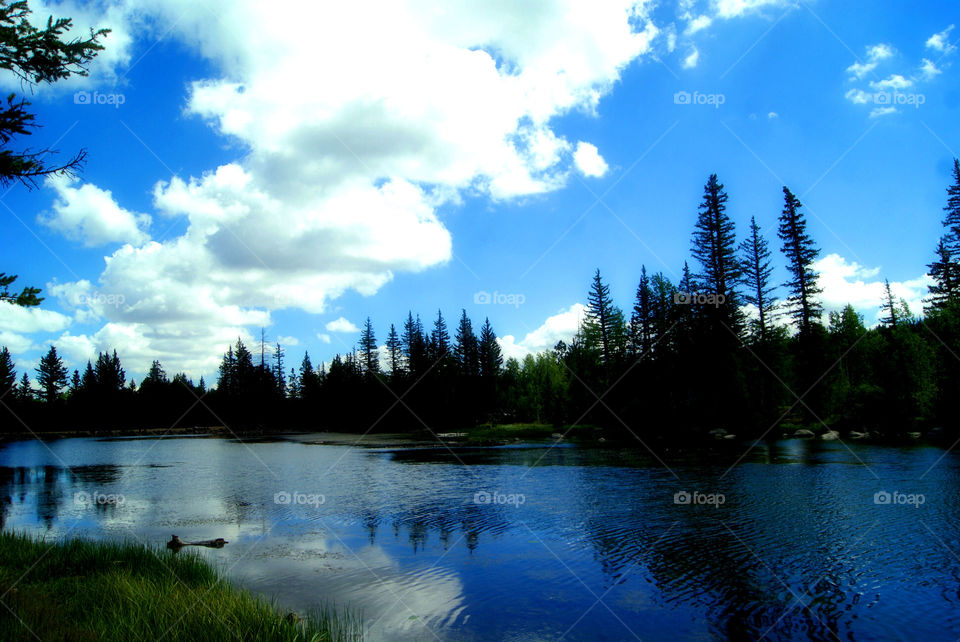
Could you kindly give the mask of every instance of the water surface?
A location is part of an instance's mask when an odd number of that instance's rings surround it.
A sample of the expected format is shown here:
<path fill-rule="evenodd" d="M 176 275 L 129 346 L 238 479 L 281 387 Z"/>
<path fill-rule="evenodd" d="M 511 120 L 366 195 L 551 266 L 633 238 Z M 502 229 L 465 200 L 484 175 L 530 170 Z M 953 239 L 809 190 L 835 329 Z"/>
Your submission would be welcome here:
<path fill-rule="evenodd" d="M 929 446 L 902 448 L 792 440 L 755 448 L 733 468 L 745 445 L 706 455 L 659 453 L 662 463 L 644 450 L 544 444 L 478 449 L 319 445 L 304 437 L 244 443 L 229 439 L 180 437 L 160 439 L 73 439 L 14 442 L 0 446 L 0 527 L 55 537 L 123 538 L 163 544 L 174 532 L 185 540 L 225 537 L 230 542 L 224 549 L 199 549 L 239 583 L 292 609 L 305 610 L 331 600 L 363 612 L 369 639 L 406 640 L 677 640 L 749 639 L 796 640 L 956 640 L 960 635 L 960 466 L 957 456 Z"/>

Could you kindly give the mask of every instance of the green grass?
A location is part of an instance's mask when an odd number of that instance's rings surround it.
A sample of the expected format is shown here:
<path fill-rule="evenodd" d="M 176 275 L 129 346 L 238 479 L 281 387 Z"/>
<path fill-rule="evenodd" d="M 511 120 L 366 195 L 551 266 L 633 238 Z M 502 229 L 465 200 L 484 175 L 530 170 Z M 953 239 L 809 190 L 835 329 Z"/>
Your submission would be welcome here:
<path fill-rule="evenodd" d="M 596 427 L 585 425 L 579 425 L 572 428 L 567 427 L 559 428 L 551 424 L 523 423 L 516 423 L 512 424 L 483 424 L 466 431 L 468 435 L 467 439 L 471 441 L 526 439 L 549 439 L 553 433 L 566 434 L 565 439 L 594 438 L 597 431 Z"/>
<path fill-rule="evenodd" d="M 362 638 L 362 624 L 358 616 L 328 608 L 317 610 L 301 621 L 295 621 L 272 604 L 230 584 L 213 566 L 191 551 L 182 551 L 174 555 L 165 548 L 154 548 L 134 543 L 112 543 L 77 540 L 46 542 L 17 533 L 0 532 L 0 600 L 7 608 L 0 605 L 0 640 L 40 639 L 45 640 L 258 640 L 303 641 L 353 640 Z"/>

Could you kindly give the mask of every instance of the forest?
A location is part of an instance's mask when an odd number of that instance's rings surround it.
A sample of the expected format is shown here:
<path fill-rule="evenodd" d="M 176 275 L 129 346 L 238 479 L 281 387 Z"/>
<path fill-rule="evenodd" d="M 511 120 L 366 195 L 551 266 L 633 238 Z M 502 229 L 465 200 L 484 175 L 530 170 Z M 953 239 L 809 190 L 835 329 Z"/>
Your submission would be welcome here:
<path fill-rule="evenodd" d="M 463 309 L 451 328 L 441 310 L 425 321 L 411 311 L 399 324 L 391 323 L 382 346 L 368 317 L 355 349 L 316 368 L 306 352 L 298 364 L 291 364 L 282 345 L 246 346 L 240 339 L 223 354 L 215 386 L 179 373 L 169 377 L 157 360 L 140 384 L 128 379 L 116 351 L 102 353 L 82 370 L 68 371 L 53 344 L 34 373 L 19 372 L 7 347 L 0 349 L 0 388 L 4 433 L 125 430 L 223 426 L 236 431 L 319 430 L 430 433 L 479 425 L 524 422 L 552 424 L 560 429 L 587 426 L 613 437 L 674 442 L 720 429 L 744 438 L 780 437 L 795 430 L 861 432 L 879 440 L 897 440 L 919 431 L 951 438 L 959 417 L 955 398 L 960 385 L 960 163 L 955 158 L 943 216 L 943 230 L 927 270 L 932 279 L 922 316 L 917 316 L 885 286 L 882 323 L 869 329 L 851 305 L 824 315 L 815 263 L 821 251 L 809 233 L 802 203 L 786 186 L 776 229 L 788 281 L 774 281 L 774 252 L 754 218 L 740 240 L 727 209 L 728 194 L 715 174 L 706 181 L 691 241 L 692 267 L 685 262 L 678 284 L 640 264 L 636 296 L 626 309 L 617 305 L 598 269 L 589 286 L 585 316 L 573 340 L 522 360 L 504 359 L 489 318 L 478 329 Z M 6 292 L 16 277 L 4 276 L 4 305 L 40 305 L 36 287 L 14 296 Z"/>

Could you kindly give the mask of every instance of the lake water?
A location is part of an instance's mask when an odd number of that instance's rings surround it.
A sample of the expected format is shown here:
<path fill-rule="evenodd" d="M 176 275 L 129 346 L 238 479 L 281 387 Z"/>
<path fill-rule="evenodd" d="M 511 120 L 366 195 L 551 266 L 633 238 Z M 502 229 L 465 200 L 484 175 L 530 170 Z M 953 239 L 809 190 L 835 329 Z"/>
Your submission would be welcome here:
<path fill-rule="evenodd" d="M 0 445 L 1 527 L 57 537 L 125 538 L 162 545 L 174 532 L 185 540 L 225 537 L 230 543 L 222 549 L 198 549 L 237 581 L 257 593 L 276 598 L 287 609 L 305 610 L 329 600 L 362 612 L 369 640 L 679 640 L 745 639 L 802 640 L 958 640 L 960 630 L 960 458 L 929 445 L 904 448 L 794 440 L 756 447 L 734 466 L 747 446 L 688 457 L 659 453 L 662 462 L 640 449 L 537 445 L 480 449 L 357 447 L 308 443 L 323 436 L 252 442 L 213 438 L 26 441 Z"/>

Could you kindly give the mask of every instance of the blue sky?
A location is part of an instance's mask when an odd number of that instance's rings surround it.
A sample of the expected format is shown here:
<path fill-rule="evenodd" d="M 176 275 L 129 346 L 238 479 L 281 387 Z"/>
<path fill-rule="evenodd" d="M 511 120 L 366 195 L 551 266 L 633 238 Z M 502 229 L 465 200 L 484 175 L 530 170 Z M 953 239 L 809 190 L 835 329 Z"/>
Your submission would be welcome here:
<path fill-rule="evenodd" d="M 262 15 L 253 2 L 115 0 L 99 3 L 32 3 L 38 19 L 51 13 L 114 29 L 88 78 L 36 89 L 32 98 L 42 129 L 32 136 L 31 147 L 56 146 L 64 156 L 85 147 L 90 158 L 78 181 L 51 180 L 32 192 L 17 185 L 2 195 L 0 226 L 6 245 L 1 269 L 45 290 L 40 309 L 0 308 L 0 341 L 30 370 L 52 342 L 76 368 L 101 350 L 114 348 L 137 380 L 153 360 L 211 381 L 220 355 L 238 335 L 251 344 L 264 325 L 269 339 L 286 343 L 290 363 L 308 349 L 315 362 L 349 350 L 359 335 L 349 330 L 371 316 L 379 339 L 411 309 L 430 321 L 441 308 L 451 327 L 464 307 L 477 327 L 488 315 L 508 355 L 523 356 L 573 334 L 594 268 L 600 268 L 622 308 L 630 307 L 642 265 L 678 280 L 705 179 L 715 171 L 730 193 L 729 210 L 741 235 L 754 214 L 773 245 L 784 183 L 802 199 L 820 255 L 826 308 L 851 302 L 873 323 L 884 277 L 919 314 L 958 139 L 960 10 L 951 2 L 728 0 L 484 3 L 483 9 L 392 3 L 381 11 L 297 4 Z M 786 277 L 778 254 L 778 281 Z"/>

